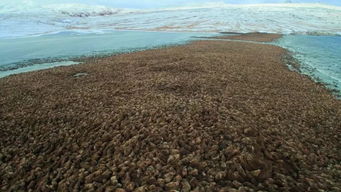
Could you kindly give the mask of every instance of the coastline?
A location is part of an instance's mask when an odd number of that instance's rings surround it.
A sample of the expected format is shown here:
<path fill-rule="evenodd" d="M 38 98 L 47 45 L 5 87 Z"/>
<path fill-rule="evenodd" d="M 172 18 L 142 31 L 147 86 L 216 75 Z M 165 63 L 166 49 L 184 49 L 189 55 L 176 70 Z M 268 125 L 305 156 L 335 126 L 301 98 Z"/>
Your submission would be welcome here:
<path fill-rule="evenodd" d="M 224 32 L 221 34 L 234 34 L 236 35 L 228 36 L 222 36 L 212 37 L 212 38 L 216 39 L 220 39 L 239 40 L 246 41 L 263 42 L 271 42 L 282 37 L 283 36 L 282 34 L 266 33 L 257 33 L 259 32 L 251 33 L 239 33 L 241 34 L 235 33 L 224 33 Z"/>
<path fill-rule="evenodd" d="M 83 64 L 55 68 L 7 77 L 0 80 L 0 128 L 3 133 L 0 137 L 1 156 L 0 175 L 4 178 L 0 185 L 2 191 L 19 190 L 58 190 L 155 191 L 174 190 L 191 191 L 230 191 L 273 190 L 278 191 L 339 190 L 340 152 L 341 103 L 325 87 L 298 73 L 289 70 L 283 62 L 286 50 L 277 46 L 242 42 L 202 40 L 183 45 L 101 58 L 90 58 Z M 269 36 L 240 36 L 244 40 L 263 40 L 274 38 Z"/>

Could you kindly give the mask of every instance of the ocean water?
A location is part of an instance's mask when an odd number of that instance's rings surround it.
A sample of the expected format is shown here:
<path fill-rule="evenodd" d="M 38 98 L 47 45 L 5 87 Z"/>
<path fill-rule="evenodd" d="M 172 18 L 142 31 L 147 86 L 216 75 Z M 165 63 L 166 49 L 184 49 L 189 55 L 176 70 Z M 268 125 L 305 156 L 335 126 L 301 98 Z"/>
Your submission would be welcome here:
<path fill-rule="evenodd" d="M 66 4 L 61 1 L 15 0 L 0 0 L 0 78 L 13 74 L 57 66 L 75 64 L 74 58 L 85 56 L 103 55 L 127 52 L 178 44 L 183 44 L 196 39 L 195 37 L 219 35 L 219 32 L 236 32 L 240 33 L 255 32 L 265 32 L 287 34 L 275 43 L 291 51 L 293 55 L 301 64 L 300 72 L 310 76 L 315 80 L 326 84 L 331 89 L 341 92 L 341 7 L 321 4 L 272 4 L 232 5 L 221 3 L 211 3 L 198 6 L 157 9 L 122 9 L 100 5 L 97 5 L 95 0 L 92 4 Z"/>
<path fill-rule="evenodd" d="M 316 81 L 324 83 L 330 89 L 334 90 L 337 95 L 341 97 L 341 36 L 322 36 L 300 35 L 286 35 L 275 43 L 276 44 L 289 50 L 293 55 L 295 59 L 299 61 L 300 65 L 300 72 L 309 76 Z"/>
<path fill-rule="evenodd" d="M 217 33 L 169 32 L 119 31 L 108 31 L 105 33 L 84 33 L 68 32 L 46 35 L 0 39 L 0 78 L 15 74 L 59 66 L 64 66 L 79 63 L 72 60 L 79 57 L 90 56 L 103 55 L 128 52 L 160 47 L 164 46 L 184 44 L 201 37 L 207 37 L 221 35 Z M 341 95 L 341 36 L 323 36 L 301 35 L 284 35 L 282 38 L 273 43 L 289 50 L 297 61 L 300 63 L 300 72 L 309 76 L 316 81 L 326 84 L 328 88 L 334 90 L 337 95 Z"/>
<path fill-rule="evenodd" d="M 10 38 L 0 39 L 0 77 L 4 77 L 13 74 L 52 67 L 74 63 L 72 60 L 79 57 L 88 56 L 104 55 L 122 53 L 159 47 L 173 45 L 183 44 L 202 36 L 208 37 L 219 34 L 213 33 L 192 33 L 186 32 L 182 33 L 174 32 L 154 32 L 132 31 L 108 31 L 105 33 L 84 33 L 68 32 L 46 35 L 34 36 L 15 38 Z"/>

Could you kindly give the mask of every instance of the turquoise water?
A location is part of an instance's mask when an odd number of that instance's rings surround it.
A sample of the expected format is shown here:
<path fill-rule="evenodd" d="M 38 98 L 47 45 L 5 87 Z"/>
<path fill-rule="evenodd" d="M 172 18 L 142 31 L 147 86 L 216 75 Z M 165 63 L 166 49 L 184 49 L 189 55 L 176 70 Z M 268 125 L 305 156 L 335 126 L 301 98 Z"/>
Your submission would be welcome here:
<path fill-rule="evenodd" d="M 18 38 L 0 39 L 0 77 L 6 76 L 20 72 L 24 72 L 29 71 L 48 68 L 54 66 L 63 65 L 74 58 L 85 56 L 103 55 L 127 52 L 178 44 L 183 44 L 200 36 L 207 36 L 218 35 L 215 33 L 187 33 L 165 32 L 152 32 L 130 31 L 111 31 L 103 34 L 89 33 L 91 34 L 83 33 L 67 32 L 49 35 L 25 37 L 26 38 Z"/>
<path fill-rule="evenodd" d="M 84 33 L 66 32 L 55 34 L 17 38 L 0 39 L 0 78 L 13 74 L 49 68 L 57 66 L 63 66 L 77 63 L 73 59 L 84 56 L 88 56 L 103 55 L 128 52 L 171 45 L 184 44 L 192 40 L 197 40 L 197 37 L 206 37 L 220 35 L 216 33 L 191 33 L 159 32 L 125 31 L 109 31 L 101 34 L 95 33 Z M 274 43 L 289 50 L 300 63 L 300 72 L 310 76 L 315 80 L 326 84 L 328 88 L 336 91 L 336 94 L 341 95 L 341 36 L 322 36 L 300 35 L 286 35 Z"/>
<path fill-rule="evenodd" d="M 319 36 L 297 35 L 287 35 L 282 38 L 276 42 L 276 44 L 287 49 L 292 52 L 294 57 L 300 62 L 300 72 L 307 75 L 311 77 L 316 81 L 326 84 L 328 88 L 334 90 L 337 95 L 341 96 L 341 36 Z"/>

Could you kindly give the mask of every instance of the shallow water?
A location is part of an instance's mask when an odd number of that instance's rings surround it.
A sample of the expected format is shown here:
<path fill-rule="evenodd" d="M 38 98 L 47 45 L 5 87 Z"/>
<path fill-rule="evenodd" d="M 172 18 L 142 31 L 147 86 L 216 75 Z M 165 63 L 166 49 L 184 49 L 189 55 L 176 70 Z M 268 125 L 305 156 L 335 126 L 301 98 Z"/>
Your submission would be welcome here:
<path fill-rule="evenodd" d="M 315 80 L 322 83 L 326 84 L 328 88 L 336 91 L 336 94 L 341 95 L 341 36 L 319 36 L 297 35 L 286 35 L 275 43 L 276 44 L 287 49 L 293 53 L 294 58 L 298 60 L 300 64 L 300 69 L 301 73 L 311 76 Z"/>
<path fill-rule="evenodd" d="M 103 34 L 66 32 L 62 33 L 48 35 L 20 38 L 0 39 L 0 77 L 2 77 L 17 73 L 20 71 L 24 72 L 26 70 L 20 68 L 30 69 L 30 71 L 34 70 L 44 69 L 48 66 L 52 67 L 57 65 L 61 62 L 69 61 L 75 58 L 85 56 L 103 55 L 128 52 L 159 47 L 172 45 L 183 44 L 195 39 L 200 36 L 209 36 L 218 35 L 215 33 L 178 33 L 174 32 L 170 33 L 166 32 L 152 32 L 130 31 L 109 31 Z M 26 68 L 33 65 L 35 66 Z"/>
<path fill-rule="evenodd" d="M 184 44 L 192 40 L 197 40 L 197 37 L 207 37 L 221 35 L 217 33 L 200 33 L 153 32 L 131 31 L 107 31 L 104 33 L 86 33 L 66 32 L 54 34 L 16 38 L 0 39 L 0 78 L 13 74 L 49 68 L 57 66 L 76 64 L 73 59 L 77 57 L 103 55 L 128 52 L 173 45 Z M 327 84 L 328 88 L 335 90 L 337 94 L 341 95 L 341 36 L 322 36 L 300 35 L 286 35 L 274 43 L 291 51 L 293 55 L 301 64 L 300 69 L 301 73 L 311 76 L 315 80 Z"/>

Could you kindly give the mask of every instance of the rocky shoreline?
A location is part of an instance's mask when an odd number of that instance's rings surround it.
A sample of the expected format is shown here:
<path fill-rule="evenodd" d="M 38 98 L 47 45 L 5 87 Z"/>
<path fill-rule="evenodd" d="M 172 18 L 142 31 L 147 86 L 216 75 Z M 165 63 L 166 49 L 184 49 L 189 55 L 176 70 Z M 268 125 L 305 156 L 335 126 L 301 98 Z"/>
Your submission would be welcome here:
<path fill-rule="evenodd" d="M 108 192 L 141 191 L 247 191 L 341 191 L 341 157 L 341 101 L 336 99 L 326 88 L 295 72 L 289 70 L 282 60 L 287 53 L 284 49 L 270 45 L 228 41 L 197 41 L 187 45 L 145 51 L 102 58 L 90 58 L 83 64 L 57 68 L 16 75 L 0 79 L 0 191 L 103 191 Z M 276 37 L 264 35 L 250 34 L 238 37 L 243 40 L 265 41 Z"/>

